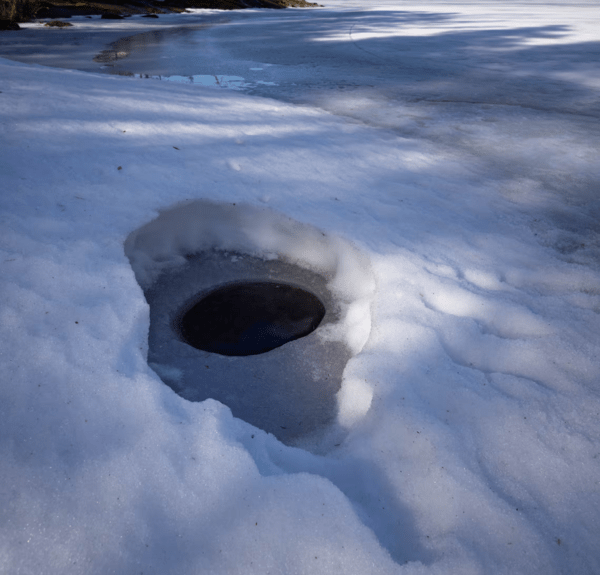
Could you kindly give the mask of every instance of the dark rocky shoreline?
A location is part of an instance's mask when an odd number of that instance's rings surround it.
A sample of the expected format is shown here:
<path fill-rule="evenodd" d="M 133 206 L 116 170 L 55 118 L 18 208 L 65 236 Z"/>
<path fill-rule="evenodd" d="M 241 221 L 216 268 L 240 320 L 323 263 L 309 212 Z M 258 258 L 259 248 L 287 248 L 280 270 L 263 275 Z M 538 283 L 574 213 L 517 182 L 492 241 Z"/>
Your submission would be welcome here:
<path fill-rule="evenodd" d="M 162 14 L 182 12 L 189 8 L 197 8 L 231 10 L 250 8 L 258 8 L 281 9 L 288 7 L 317 7 L 319 4 L 302 0 L 161 0 L 129 0 L 125 3 L 119 0 L 84 1 L 80 0 L 41 0 L 31 12 L 29 18 L 12 20 L 0 20 L 0 30 L 19 30 L 18 22 L 27 21 L 33 19 L 67 19 L 73 16 L 90 16 L 99 15 L 107 19 L 119 19 L 134 15 L 143 15 L 149 17 L 158 17 Z"/>

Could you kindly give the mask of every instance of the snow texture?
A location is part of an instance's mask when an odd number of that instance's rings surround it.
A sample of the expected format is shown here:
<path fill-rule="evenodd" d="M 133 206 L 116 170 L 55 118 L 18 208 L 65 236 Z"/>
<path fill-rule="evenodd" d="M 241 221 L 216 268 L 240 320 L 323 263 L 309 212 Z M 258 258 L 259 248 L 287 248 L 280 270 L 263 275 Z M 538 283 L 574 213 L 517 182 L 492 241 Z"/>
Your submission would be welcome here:
<path fill-rule="evenodd" d="M 310 10 L 205 12 L 112 22 L 75 17 L 69 30 L 50 30 L 35 22 L 0 38 L 0 572 L 13 575 L 214 574 L 592 575 L 600 572 L 600 161 L 600 26 L 597 2 L 426 2 L 330 0 L 326 8 Z M 168 366 L 148 366 L 149 307 L 142 292 L 161 269 L 176 269 L 184 252 L 207 244 L 269 258 L 286 257 L 329 276 L 329 289 L 348 307 L 339 331 L 354 351 L 344 370 L 336 425 L 345 430 L 342 441 L 319 451 L 293 447 L 237 418 L 219 401 L 189 402 L 175 393 L 156 375 L 177 380 L 182 374 Z M 213 87 L 193 84 L 194 75 L 243 78 Z M 103 50 L 124 52 L 122 59 L 93 61 Z M 161 81 L 150 76 L 192 76 L 190 83 Z"/>

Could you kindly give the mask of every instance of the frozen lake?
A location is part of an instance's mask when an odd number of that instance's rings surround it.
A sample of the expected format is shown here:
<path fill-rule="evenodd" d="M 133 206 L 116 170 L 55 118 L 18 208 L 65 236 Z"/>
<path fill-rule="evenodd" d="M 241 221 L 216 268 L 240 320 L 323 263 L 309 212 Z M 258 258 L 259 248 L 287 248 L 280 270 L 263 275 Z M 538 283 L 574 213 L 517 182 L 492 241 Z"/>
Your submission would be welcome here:
<path fill-rule="evenodd" d="M 192 13 L 118 21 L 72 18 L 73 27 L 57 30 L 33 22 L 0 36 L 0 570 L 12 574 L 218 574 L 595 575 L 600 572 L 600 418 L 600 19 L 597 2 L 426 2 L 333 0 L 321 9 Z M 251 372 L 241 357 L 219 359 L 197 354 L 169 336 L 173 319 L 160 306 L 182 307 L 209 278 L 207 254 L 226 254 L 228 274 L 246 260 L 249 280 L 267 268 L 278 282 L 294 267 L 298 284 L 335 303 L 335 316 L 304 338 L 255 358 Z M 266 433 L 261 421 L 283 430 L 280 411 L 298 420 L 294 383 L 327 379 L 335 371 L 326 399 L 315 387 L 304 404 L 324 411 L 313 436 Z M 251 404 L 236 410 L 230 391 L 256 389 L 262 413 Z M 186 381 L 210 378 L 211 398 L 193 402 Z M 283 380 L 293 392 L 271 403 Z M 157 335 L 150 327 L 157 316 L 166 328 Z M 173 366 L 169 346 L 181 357 Z"/>
<path fill-rule="evenodd" d="M 598 82 L 593 64 L 600 56 L 595 25 L 584 9 L 574 15 L 557 3 L 541 11 L 541 3 L 512 3 L 483 11 L 475 4 L 457 6 L 451 2 L 440 2 L 421 9 L 406 2 L 375 5 L 367 10 L 353 6 L 353 2 L 338 2 L 336 9 L 268 11 L 253 10 L 229 12 L 197 11 L 191 14 L 162 16 L 158 22 L 137 17 L 118 23 L 75 17 L 73 29 L 44 29 L 41 24 L 25 24 L 26 30 L 4 34 L 0 40 L 0 54 L 20 61 L 90 71 L 158 77 L 206 85 L 220 85 L 244 89 L 247 93 L 325 107 L 331 111 L 361 117 L 360 107 L 402 103 L 417 110 L 427 104 L 430 111 L 447 109 L 444 104 L 467 105 L 512 106 L 527 110 L 599 117 Z M 571 42 L 572 20 L 578 23 L 578 42 Z M 350 110 L 344 102 L 351 98 L 355 104 Z M 388 118 L 382 125 L 394 122 Z"/>

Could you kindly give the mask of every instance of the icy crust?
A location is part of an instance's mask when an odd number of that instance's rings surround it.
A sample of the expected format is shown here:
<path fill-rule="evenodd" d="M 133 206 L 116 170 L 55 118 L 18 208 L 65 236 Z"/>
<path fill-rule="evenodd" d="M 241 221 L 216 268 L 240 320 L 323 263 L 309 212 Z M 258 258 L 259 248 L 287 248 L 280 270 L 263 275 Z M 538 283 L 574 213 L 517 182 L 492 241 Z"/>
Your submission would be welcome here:
<path fill-rule="evenodd" d="M 341 309 L 340 320 L 322 330 L 323 336 L 331 340 L 343 341 L 355 355 L 359 353 L 367 341 L 371 328 L 370 305 L 375 293 L 375 280 L 367 257 L 348 242 L 338 237 L 329 236 L 312 226 L 301 223 L 269 209 L 238 203 L 221 203 L 197 199 L 163 211 L 157 218 L 130 234 L 125 243 L 125 251 L 130 261 L 138 282 L 143 289 L 148 289 L 162 272 L 188 263 L 186 256 L 212 250 L 221 250 L 241 253 L 265 259 L 282 259 L 320 274 L 328 280 L 327 285 Z"/>

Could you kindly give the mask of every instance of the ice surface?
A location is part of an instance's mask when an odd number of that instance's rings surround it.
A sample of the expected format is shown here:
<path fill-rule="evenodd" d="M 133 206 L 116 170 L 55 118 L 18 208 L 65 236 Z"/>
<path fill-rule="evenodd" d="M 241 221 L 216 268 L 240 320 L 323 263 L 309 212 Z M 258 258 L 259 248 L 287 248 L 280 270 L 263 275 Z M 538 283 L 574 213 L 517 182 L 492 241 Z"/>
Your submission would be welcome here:
<path fill-rule="evenodd" d="M 351 0 L 332 0 L 326 9 L 231 13 L 200 40 L 206 51 L 195 74 L 224 74 L 279 84 L 247 92 L 88 73 L 102 70 L 92 57 L 122 36 L 215 17 L 213 13 L 109 23 L 75 20 L 74 31 L 43 30 L 39 24 L 1 35 L 0 55 L 25 59 L 29 64 L 0 59 L 0 339 L 0 571 L 13 574 L 200 573 L 344 573 L 590 575 L 600 572 L 600 423 L 600 255 L 597 151 L 599 147 L 598 3 L 491 2 L 374 2 L 366 8 Z M 218 401 L 189 402 L 172 392 L 157 375 L 177 381 L 179 372 L 148 364 L 149 308 L 141 288 L 203 237 L 191 223 L 161 226 L 160 242 L 143 241 L 133 268 L 124 252 L 124 241 L 176 207 L 198 200 L 249 206 L 254 213 L 217 237 L 268 258 L 283 250 L 303 265 L 331 272 L 330 289 L 349 305 L 340 333 L 358 333 L 338 397 L 346 438 L 319 455 L 291 447 L 238 419 Z M 60 41 L 79 42 L 88 34 L 90 45 L 79 48 L 86 72 L 29 65 L 57 63 Z M 371 264 L 367 276 L 352 263 L 357 252 Z M 223 217 L 205 219 L 222 233 Z M 295 221 L 293 234 L 274 224 Z"/>

